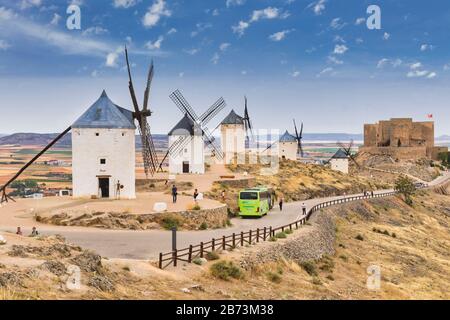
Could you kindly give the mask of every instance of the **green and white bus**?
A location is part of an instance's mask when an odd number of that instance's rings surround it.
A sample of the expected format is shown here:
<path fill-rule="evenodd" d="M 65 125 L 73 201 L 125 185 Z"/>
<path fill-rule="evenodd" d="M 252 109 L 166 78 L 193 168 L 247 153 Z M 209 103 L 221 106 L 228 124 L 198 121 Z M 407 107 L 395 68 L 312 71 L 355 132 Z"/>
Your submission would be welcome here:
<path fill-rule="evenodd" d="M 265 187 L 259 187 L 247 189 L 240 191 L 238 203 L 241 217 L 261 217 L 265 215 L 273 208 L 275 200 L 275 194 L 273 190 Z"/>

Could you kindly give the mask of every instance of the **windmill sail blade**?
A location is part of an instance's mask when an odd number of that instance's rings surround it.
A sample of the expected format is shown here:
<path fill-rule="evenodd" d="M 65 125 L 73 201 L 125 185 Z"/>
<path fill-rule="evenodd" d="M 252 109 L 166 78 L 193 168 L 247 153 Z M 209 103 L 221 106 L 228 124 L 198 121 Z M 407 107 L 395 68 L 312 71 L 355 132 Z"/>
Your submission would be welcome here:
<path fill-rule="evenodd" d="M 169 150 L 169 154 L 172 156 L 175 156 L 190 143 L 193 139 L 193 137 L 191 136 L 183 136 L 179 138 L 174 142 Z"/>
<path fill-rule="evenodd" d="M 133 104 L 135 111 L 136 114 L 139 114 L 140 111 L 139 108 L 135 92 L 132 80 L 131 70 L 130 67 L 127 48 L 125 48 L 125 52 L 127 67 L 129 79 L 129 89 Z"/>
<path fill-rule="evenodd" d="M 226 107 L 226 105 L 225 101 L 221 96 L 202 116 L 201 114 L 200 120 L 203 126 L 204 125 L 205 125 L 221 111 Z"/>
<path fill-rule="evenodd" d="M 197 123 L 199 119 L 195 112 L 184 97 L 179 90 L 177 90 L 171 94 L 170 97 L 172 101 L 173 101 L 183 114 L 187 114 L 191 120 Z"/>
<path fill-rule="evenodd" d="M 147 84 L 144 96 L 143 111 L 147 111 L 148 109 L 148 104 L 150 92 L 150 89 L 154 74 L 154 65 L 152 60 L 147 79 Z"/>
<path fill-rule="evenodd" d="M 207 146 L 214 150 L 215 153 L 218 159 L 223 159 L 223 153 L 220 147 L 219 147 L 214 143 L 215 139 L 210 133 L 208 129 L 204 129 L 204 135 L 203 137 L 205 142 Z"/>
<path fill-rule="evenodd" d="M 7 197 L 6 191 L 7 187 L 13 182 L 29 167 L 47 151 L 54 145 L 62 138 L 71 130 L 71 127 L 68 127 L 67 129 L 60 134 L 53 140 L 42 150 L 36 155 L 25 165 L 9 180 L 2 186 L 0 188 L 0 193 L 2 193 L 2 197 L 0 201 L 0 203 L 7 202 L 9 197 L 8 195 Z"/>
<path fill-rule="evenodd" d="M 246 96 L 243 98 L 245 99 L 244 116 L 244 122 L 246 134 L 246 138 L 247 142 L 248 142 L 253 139 L 253 134 L 252 125 L 248 110 L 248 101 Z"/>
<path fill-rule="evenodd" d="M 159 165 L 159 168 L 162 172 L 162 166 L 165 161 L 169 155 L 172 155 L 172 157 L 175 153 L 175 149 L 178 148 L 179 145 L 182 144 L 185 138 L 184 136 L 180 137 L 175 141 L 175 142 L 170 145 L 165 155 L 161 161 Z"/>

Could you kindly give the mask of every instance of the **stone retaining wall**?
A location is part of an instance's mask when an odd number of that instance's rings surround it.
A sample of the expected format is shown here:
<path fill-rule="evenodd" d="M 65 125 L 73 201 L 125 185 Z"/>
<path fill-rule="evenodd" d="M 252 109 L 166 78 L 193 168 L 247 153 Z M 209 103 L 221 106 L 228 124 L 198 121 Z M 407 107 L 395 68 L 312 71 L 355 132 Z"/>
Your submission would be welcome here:
<path fill-rule="evenodd" d="M 274 262 L 284 259 L 293 260 L 299 263 L 319 259 L 324 255 L 333 255 L 335 251 L 335 246 L 336 226 L 333 218 L 324 212 L 320 211 L 314 214 L 307 225 L 302 226 L 300 230 L 296 231 L 285 240 L 255 248 L 257 251 L 245 253 L 239 262 L 240 266 L 247 270 L 263 263 Z"/>
<path fill-rule="evenodd" d="M 189 211 L 156 213 L 139 215 L 135 214 L 108 212 L 100 212 L 88 213 L 80 216 L 74 217 L 65 212 L 48 217 L 39 216 L 35 219 L 39 222 L 63 226 L 76 226 L 93 227 L 107 229 L 116 229 L 139 230 L 158 229 L 169 224 L 174 222 L 180 225 L 181 229 L 195 230 L 199 229 L 202 224 L 206 224 L 207 228 L 220 228 L 226 226 L 228 217 L 226 204 L 212 209 L 205 209 Z"/>

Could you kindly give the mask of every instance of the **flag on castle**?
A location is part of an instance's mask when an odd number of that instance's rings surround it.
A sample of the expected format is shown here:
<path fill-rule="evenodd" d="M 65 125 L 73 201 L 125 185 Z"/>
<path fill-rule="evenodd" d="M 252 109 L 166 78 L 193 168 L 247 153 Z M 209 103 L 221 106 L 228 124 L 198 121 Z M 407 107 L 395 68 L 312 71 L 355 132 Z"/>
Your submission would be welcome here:
<path fill-rule="evenodd" d="M 433 114 L 429 114 L 426 116 L 430 119 L 433 119 Z"/>

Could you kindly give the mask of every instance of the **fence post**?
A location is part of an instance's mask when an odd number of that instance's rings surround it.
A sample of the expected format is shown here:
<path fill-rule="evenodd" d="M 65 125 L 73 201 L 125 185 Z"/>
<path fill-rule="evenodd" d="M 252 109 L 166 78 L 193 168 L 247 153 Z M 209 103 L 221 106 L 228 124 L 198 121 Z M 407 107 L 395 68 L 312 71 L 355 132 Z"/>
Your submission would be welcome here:
<path fill-rule="evenodd" d="M 189 253 L 188 260 L 190 264 L 192 261 L 192 255 L 193 247 L 194 246 L 190 245 L 189 249 Z"/>
<path fill-rule="evenodd" d="M 274 236 L 272 234 L 272 226 L 270 226 L 269 233 L 269 237 L 270 237 Z"/>
<path fill-rule="evenodd" d="M 267 229 L 268 228 L 264 227 L 264 240 L 265 242 L 267 238 L 266 233 L 267 235 Z"/>
<path fill-rule="evenodd" d="M 204 257 L 203 242 L 201 242 L 200 245 L 200 257 L 203 258 Z"/>
<path fill-rule="evenodd" d="M 232 238 L 233 249 L 236 248 L 236 235 L 237 234 L 233 233 Z"/>
<path fill-rule="evenodd" d="M 241 242 L 240 240 L 241 244 L 241 248 L 244 244 L 244 236 L 242 231 L 241 233 L 241 240 L 240 238 Z"/>
<path fill-rule="evenodd" d="M 257 235 L 256 233 L 256 242 L 259 243 L 260 231 L 259 227 L 256 231 Z"/>
<path fill-rule="evenodd" d="M 223 236 L 222 241 L 222 249 L 225 250 L 226 250 L 226 240 L 225 236 Z"/>
<path fill-rule="evenodd" d="M 173 266 L 176 267 L 177 267 L 177 251 L 176 248 L 174 252 L 173 250 Z"/>
<path fill-rule="evenodd" d="M 289 227 L 292 232 L 292 224 L 290 224 Z"/>
<path fill-rule="evenodd" d="M 250 230 L 249 233 L 249 244 L 252 244 L 252 230 Z"/>
<path fill-rule="evenodd" d="M 296 229 L 298 229 L 298 221 L 296 221 L 295 224 L 296 225 Z"/>
<path fill-rule="evenodd" d="M 212 251 L 215 251 L 215 240 L 213 237 L 212 242 Z"/>
<path fill-rule="evenodd" d="M 159 255 L 159 268 L 162 269 L 162 258 L 163 254 L 161 252 Z"/>

